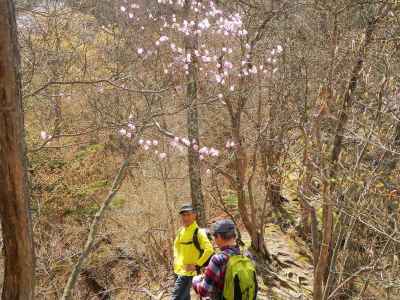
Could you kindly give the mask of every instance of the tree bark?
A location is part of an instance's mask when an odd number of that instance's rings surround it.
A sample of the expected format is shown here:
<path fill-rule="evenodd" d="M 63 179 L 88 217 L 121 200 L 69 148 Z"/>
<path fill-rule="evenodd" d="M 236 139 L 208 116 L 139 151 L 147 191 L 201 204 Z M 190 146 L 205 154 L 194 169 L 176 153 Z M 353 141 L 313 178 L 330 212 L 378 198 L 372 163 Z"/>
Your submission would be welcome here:
<path fill-rule="evenodd" d="M 14 1 L 8 0 L 1 0 L 0 5 L 0 211 L 5 253 L 5 271 L 2 295 L 2 299 L 7 300 L 19 299 L 24 300 L 34 299 L 34 270 L 35 264 L 31 221 L 29 210 L 29 197 L 26 172 L 26 162 L 24 138 L 24 127 L 21 90 L 21 83 L 19 71 L 20 62 L 17 39 Z"/>
<path fill-rule="evenodd" d="M 198 222 L 201 227 L 206 226 L 206 220 L 204 200 L 202 189 L 202 183 L 200 173 L 200 162 L 198 152 L 193 148 L 194 142 L 199 146 L 199 124 L 198 119 L 197 96 L 198 91 L 197 88 L 198 72 L 197 59 L 193 52 L 197 49 L 198 40 L 196 35 L 192 34 L 184 37 L 185 49 L 186 55 L 190 57 L 190 61 L 187 63 L 189 67 L 186 79 L 187 83 L 186 92 L 187 118 L 187 122 L 188 136 L 190 144 L 188 151 L 189 176 L 191 192 L 191 197 L 193 205 L 196 209 L 198 214 Z M 186 0 L 184 8 L 186 17 L 189 17 L 190 13 L 190 0 Z"/>

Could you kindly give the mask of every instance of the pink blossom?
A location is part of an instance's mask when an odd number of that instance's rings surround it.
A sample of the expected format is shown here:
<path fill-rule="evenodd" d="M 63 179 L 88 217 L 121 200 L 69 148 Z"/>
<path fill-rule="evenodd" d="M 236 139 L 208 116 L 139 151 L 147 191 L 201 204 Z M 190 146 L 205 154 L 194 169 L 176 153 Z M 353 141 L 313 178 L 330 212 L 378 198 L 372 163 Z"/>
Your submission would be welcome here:
<path fill-rule="evenodd" d="M 207 56 L 203 56 L 201 57 L 203 62 L 206 63 L 211 62 L 211 58 Z"/>
<path fill-rule="evenodd" d="M 137 142 L 141 145 L 145 144 L 144 143 L 144 140 L 142 139 L 141 139 Z"/>
<path fill-rule="evenodd" d="M 167 156 L 167 154 L 163 152 L 164 153 L 160 153 L 159 156 L 159 158 L 162 160 L 166 158 Z"/>
<path fill-rule="evenodd" d="M 48 137 L 47 133 L 45 131 L 41 131 L 40 133 L 40 137 L 44 140 L 46 140 Z"/>
<path fill-rule="evenodd" d="M 190 142 L 187 138 L 183 138 L 181 139 L 183 143 L 187 146 L 191 145 L 190 144 Z"/>
<path fill-rule="evenodd" d="M 233 68 L 233 64 L 229 61 L 225 61 L 224 63 L 224 67 L 228 69 L 232 69 Z"/>
<path fill-rule="evenodd" d="M 208 155 L 209 152 L 208 147 L 202 147 L 199 151 L 200 154 Z"/>
<path fill-rule="evenodd" d="M 119 132 L 120 135 L 126 135 L 127 133 L 126 129 L 120 129 Z"/>
<path fill-rule="evenodd" d="M 203 20 L 199 22 L 198 27 L 203 30 L 208 29 L 210 26 L 210 24 L 207 18 L 203 19 Z"/>
<path fill-rule="evenodd" d="M 216 148 L 211 148 L 210 150 L 210 154 L 212 157 L 216 157 L 219 156 L 219 150 L 215 149 Z"/>

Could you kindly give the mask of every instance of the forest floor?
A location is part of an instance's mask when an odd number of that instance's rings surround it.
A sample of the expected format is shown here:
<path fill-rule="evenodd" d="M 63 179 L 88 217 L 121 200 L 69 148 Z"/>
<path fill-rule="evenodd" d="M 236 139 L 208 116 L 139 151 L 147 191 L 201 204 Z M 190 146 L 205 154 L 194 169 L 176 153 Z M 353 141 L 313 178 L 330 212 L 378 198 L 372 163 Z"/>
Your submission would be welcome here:
<path fill-rule="evenodd" d="M 260 275 L 259 281 L 260 285 L 260 299 L 284 299 L 288 300 L 301 299 L 311 299 L 313 278 L 312 254 L 305 242 L 292 232 L 284 233 L 277 225 L 271 224 L 266 228 L 266 242 L 267 248 L 274 259 L 273 265 L 269 269 L 273 276 L 264 276 Z"/>

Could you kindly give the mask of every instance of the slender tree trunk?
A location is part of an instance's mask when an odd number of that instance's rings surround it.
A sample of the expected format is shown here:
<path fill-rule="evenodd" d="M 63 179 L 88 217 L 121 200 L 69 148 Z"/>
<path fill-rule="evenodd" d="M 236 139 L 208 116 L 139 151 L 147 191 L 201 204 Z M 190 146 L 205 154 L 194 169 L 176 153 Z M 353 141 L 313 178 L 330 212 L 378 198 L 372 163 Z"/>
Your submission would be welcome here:
<path fill-rule="evenodd" d="M 124 179 L 127 172 L 125 172 L 129 165 L 129 161 L 131 152 L 129 150 L 127 157 L 122 163 L 115 177 L 111 188 L 107 196 L 98 210 L 95 215 L 90 226 L 89 233 L 86 242 L 82 251 L 69 277 L 62 296 L 61 300 L 68 300 L 72 299 L 72 294 L 79 276 L 81 272 L 83 266 L 86 260 L 93 248 L 98 229 L 100 225 L 106 211 L 115 196 L 119 190 Z"/>
<path fill-rule="evenodd" d="M 347 125 L 348 116 L 348 112 L 353 104 L 354 94 L 364 62 L 368 48 L 372 40 L 373 33 L 379 20 L 388 13 L 388 6 L 382 3 L 376 18 L 370 21 L 366 27 L 364 39 L 359 49 L 357 57 L 352 69 L 351 76 L 344 95 L 342 107 L 338 117 L 338 121 L 334 138 L 330 161 L 330 168 L 328 177 L 334 180 L 337 175 L 338 161 L 341 153 L 345 126 Z M 319 300 L 323 299 L 324 289 L 332 290 L 332 287 L 325 287 L 325 278 L 331 261 L 332 245 L 333 219 L 333 211 L 332 194 L 334 194 L 335 186 L 333 181 L 329 183 L 324 182 L 323 201 L 323 234 L 318 263 L 315 268 L 314 279 L 314 283 L 313 300 Z M 329 290 L 324 293 L 329 296 Z"/>
<path fill-rule="evenodd" d="M 189 67 L 187 76 L 186 77 L 187 82 L 186 95 L 188 137 L 190 142 L 190 146 L 188 150 L 189 178 L 190 181 L 191 195 L 193 206 L 197 209 L 198 215 L 198 224 L 203 227 L 206 226 L 206 221 L 204 201 L 202 190 L 202 183 L 200 173 L 200 162 L 198 152 L 193 148 L 194 144 L 199 145 L 199 124 L 198 119 L 197 96 L 198 91 L 197 90 L 198 70 L 197 59 L 193 52 L 198 48 L 198 40 L 196 35 L 192 34 L 185 37 L 185 49 L 186 55 L 189 61 L 187 63 Z M 185 0 L 185 15 L 189 17 L 190 11 L 190 0 Z"/>
<path fill-rule="evenodd" d="M 19 72 L 20 61 L 17 40 L 14 2 L 10 0 L 0 0 L 0 7 L 0 211 L 5 253 L 5 270 L 2 299 L 7 300 L 17 299 L 24 300 L 34 299 L 34 269 L 35 265 L 31 221 L 29 211 L 29 196 L 27 184 L 23 116 L 21 92 L 21 84 Z"/>

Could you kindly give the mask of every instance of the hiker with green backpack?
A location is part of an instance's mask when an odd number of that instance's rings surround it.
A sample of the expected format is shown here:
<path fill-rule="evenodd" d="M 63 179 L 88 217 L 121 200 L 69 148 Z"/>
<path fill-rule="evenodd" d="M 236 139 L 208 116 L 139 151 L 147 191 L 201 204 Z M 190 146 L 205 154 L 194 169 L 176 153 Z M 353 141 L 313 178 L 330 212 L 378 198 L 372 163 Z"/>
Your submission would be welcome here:
<path fill-rule="evenodd" d="M 197 224 L 196 219 L 197 215 L 195 210 L 191 204 L 184 204 L 179 211 L 183 227 L 178 232 L 174 244 L 174 263 L 175 283 L 172 295 L 171 300 L 190 300 L 190 291 L 192 284 L 192 279 L 194 275 L 199 274 L 199 269 L 207 263 L 214 252 L 213 247 L 204 229 L 200 229 Z"/>
<path fill-rule="evenodd" d="M 206 297 L 217 300 L 255 300 L 257 296 L 257 284 L 255 266 L 252 260 L 248 257 L 241 254 L 240 249 L 236 243 L 236 235 L 234 223 L 230 220 L 220 220 L 213 224 L 212 231 L 215 243 L 221 251 L 213 255 L 208 265 L 205 270 L 203 275 L 198 275 L 193 278 L 193 287 L 195 291 L 201 298 Z"/>

